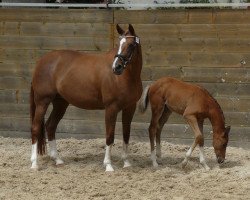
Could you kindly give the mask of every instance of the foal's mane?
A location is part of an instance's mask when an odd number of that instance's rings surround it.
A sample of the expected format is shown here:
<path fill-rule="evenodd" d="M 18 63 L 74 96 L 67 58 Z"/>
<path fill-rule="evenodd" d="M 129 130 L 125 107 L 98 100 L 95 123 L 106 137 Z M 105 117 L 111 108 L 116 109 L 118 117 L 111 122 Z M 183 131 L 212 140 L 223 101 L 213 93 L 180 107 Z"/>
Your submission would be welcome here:
<path fill-rule="evenodd" d="M 210 97 L 217 107 L 219 112 L 220 112 L 221 115 L 224 123 L 225 123 L 225 119 L 224 114 L 221 108 L 221 107 L 217 101 L 204 87 L 200 86 L 199 86 L 201 90 L 205 93 Z"/>

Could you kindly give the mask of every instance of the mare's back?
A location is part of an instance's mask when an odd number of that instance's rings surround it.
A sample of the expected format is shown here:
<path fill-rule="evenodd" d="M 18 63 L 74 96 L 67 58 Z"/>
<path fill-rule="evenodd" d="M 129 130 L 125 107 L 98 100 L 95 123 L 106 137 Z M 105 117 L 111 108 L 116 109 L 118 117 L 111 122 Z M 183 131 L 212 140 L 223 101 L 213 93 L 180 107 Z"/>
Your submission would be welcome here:
<path fill-rule="evenodd" d="M 55 81 L 58 82 L 70 75 L 69 80 L 73 76 L 83 80 L 85 75 L 89 77 L 89 72 L 90 74 L 94 73 L 89 71 L 99 72 L 101 70 L 94 70 L 94 68 L 102 68 L 102 74 L 104 71 L 103 66 L 106 66 L 107 59 L 98 58 L 106 55 L 100 54 L 95 54 L 81 53 L 77 51 L 69 50 L 57 50 L 48 53 L 43 56 L 38 62 L 35 70 L 33 76 L 33 82 L 44 82 L 45 80 L 49 82 L 53 82 L 53 84 L 56 84 Z M 100 66 L 100 59 L 103 62 Z M 71 72 L 75 73 L 72 75 Z"/>

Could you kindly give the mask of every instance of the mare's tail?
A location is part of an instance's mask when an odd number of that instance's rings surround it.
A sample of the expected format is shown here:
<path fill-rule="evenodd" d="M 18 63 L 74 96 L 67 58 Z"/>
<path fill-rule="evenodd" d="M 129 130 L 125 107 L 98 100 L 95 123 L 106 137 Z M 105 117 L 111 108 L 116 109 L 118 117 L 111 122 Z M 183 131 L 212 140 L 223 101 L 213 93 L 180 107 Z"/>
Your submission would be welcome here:
<path fill-rule="evenodd" d="M 146 111 L 148 104 L 148 93 L 150 86 L 149 84 L 148 87 L 147 85 L 143 91 L 142 95 L 138 103 L 138 108 L 140 112 L 140 113 L 144 113 Z"/>
<path fill-rule="evenodd" d="M 38 144 L 38 154 L 42 155 L 45 154 L 46 150 L 46 139 L 45 135 L 44 118 L 41 122 L 41 129 L 37 137 L 37 138 L 34 139 L 37 140 Z M 31 129 L 31 133 L 32 141 L 35 136 L 32 130 L 34 117 L 35 117 L 36 105 L 34 99 L 34 92 L 32 84 L 31 83 L 30 92 L 30 117 Z"/>

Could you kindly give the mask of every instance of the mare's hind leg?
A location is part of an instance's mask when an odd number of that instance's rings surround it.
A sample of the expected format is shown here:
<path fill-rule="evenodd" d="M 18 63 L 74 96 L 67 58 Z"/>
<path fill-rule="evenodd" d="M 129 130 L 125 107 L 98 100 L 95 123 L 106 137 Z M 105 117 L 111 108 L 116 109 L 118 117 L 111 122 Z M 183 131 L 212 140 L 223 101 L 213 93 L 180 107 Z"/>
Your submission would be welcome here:
<path fill-rule="evenodd" d="M 168 106 L 164 106 L 164 110 L 160 119 L 159 120 L 159 125 L 157 129 L 156 136 L 156 154 L 157 158 L 161 158 L 161 135 L 162 129 L 164 125 L 167 121 L 170 115 L 171 115 L 171 111 L 166 107 Z"/>
<path fill-rule="evenodd" d="M 32 136 L 32 144 L 31 161 L 32 165 L 31 168 L 34 169 L 38 169 L 38 163 L 37 154 L 39 149 L 39 143 L 44 143 L 45 143 L 45 139 L 43 133 L 44 135 L 44 116 L 48 107 L 49 103 L 45 101 L 41 101 L 43 102 L 37 102 L 36 105 L 35 113 L 34 118 L 32 122 L 31 132 Z M 43 153 L 42 151 L 41 154 Z M 40 144 L 42 145 L 44 144 Z M 45 148 L 44 146 L 43 148 Z"/>
<path fill-rule="evenodd" d="M 56 146 L 56 142 L 55 135 L 56 129 L 59 122 L 62 118 L 64 115 L 67 108 L 69 104 L 64 99 L 60 98 L 55 98 L 52 103 L 53 103 L 53 109 L 45 125 L 48 137 L 49 149 L 49 156 L 55 161 L 56 165 L 64 164 L 63 163 L 63 161 L 59 158 Z"/>
<path fill-rule="evenodd" d="M 161 117 L 164 110 L 164 106 L 165 106 L 163 102 L 161 102 L 161 97 L 155 96 L 154 96 L 150 99 L 152 115 L 150 124 L 149 129 L 149 134 L 151 150 L 151 159 L 154 167 L 157 167 L 158 165 L 157 161 L 156 160 L 155 141 L 155 137 L 159 126 L 159 121 Z"/>
<path fill-rule="evenodd" d="M 131 106 L 122 110 L 122 116 L 123 134 L 123 149 L 122 158 L 124 162 L 124 168 L 127 167 L 131 166 L 131 165 L 128 159 L 128 149 L 130 134 L 131 126 L 131 122 L 136 108 L 136 104 L 135 104 Z"/>

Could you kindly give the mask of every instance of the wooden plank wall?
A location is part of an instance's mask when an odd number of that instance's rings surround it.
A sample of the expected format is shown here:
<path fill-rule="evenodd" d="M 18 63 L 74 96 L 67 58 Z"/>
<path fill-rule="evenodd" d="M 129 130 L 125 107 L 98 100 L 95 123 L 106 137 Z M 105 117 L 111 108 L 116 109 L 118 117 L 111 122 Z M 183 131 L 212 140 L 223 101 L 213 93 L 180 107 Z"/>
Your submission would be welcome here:
<path fill-rule="evenodd" d="M 237 146 L 250 147 L 250 50 L 250 10 L 166 10 L 138 11 L 114 10 L 50 9 L 0 9 L 0 135 L 26 137 L 30 136 L 28 95 L 31 73 L 37 59 L 45 53 L 54 49 L 73 49 L 81 51 L 107 51 L 117 43 L 117 35 L 114 29 L 114 24 L 118 23 L 125 27 L 127 23 L 133 24 L 137 34 L 141 37 L 144 63 L 142 75 L 144 85 L 149 83 L 163 76 L 173 76 L 185 81 L 192 82 L 204 86 L 219 102 L 225 114 L 227 124 L 231 125 L 230 145 Z M 105 136 L 104 117 L 104 111 L 86 111 L 70 106 L 64 118 L 58 128 L 58 137 L 92 138 Z M 162 135 L 164 139 L 173 142 L 189 144 L 193 141 L 191 131 L 180 116 L 173 114 L 164 128 Z M 147 130 L 150 119 L 150 110 L 144 115 L 136 114 L 133 121 L 132 130 L 132 139 L 148 140 Z M 206 143 L 210 145 L 212 136 L 210 123 L 206 120 L 205 131 Z M 121 119 L 119 115 L 116 131 L 116 137 L 121 138 Z"/>

